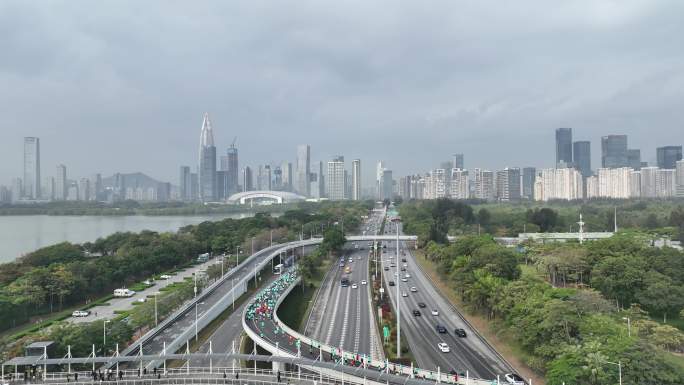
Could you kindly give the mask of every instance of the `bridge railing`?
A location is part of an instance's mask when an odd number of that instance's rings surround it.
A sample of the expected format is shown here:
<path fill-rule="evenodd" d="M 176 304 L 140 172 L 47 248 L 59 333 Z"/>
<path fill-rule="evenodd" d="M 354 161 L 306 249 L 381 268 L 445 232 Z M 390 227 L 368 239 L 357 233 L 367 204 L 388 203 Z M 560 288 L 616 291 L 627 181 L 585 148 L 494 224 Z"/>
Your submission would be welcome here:
<path fill-rule="evenodd" d="M 277 311 L 279 307 L 291 291 L 301 282 L 301 278 L 297 278 L 290 286 L 281 293 L 275 304 L 273 312 L 273 319 L 275 324 L 279 327 L 287 334 L 298 340 L 303 344 L 317 348 L 321 352 L 342 356 L 346 362 L 356 361 L 359 358 L 363 358 L 365 368 L 369 368 L 378 371 L 382 371 L 388 374 L 396 374 L 413 379 L 421 379 L 440 383 L 455 384 L 482 385 L 490 385 L 492 380 L 486 380 L 459 376 L 455 376 L 446 372 L 436 371 L 432 371 L 415 367 L 391 363 L 387 359 L 383 362 L 376 360 L 372 360 L 366 356 L 361 356 L 354 352 L 341 351 L 338 347 L 328 345 L 306 336 L 294 330 L 278 318 Z M 260 340 L 260 344 L 271 344 L 255 335 L 257 333 L 249 333 L 250 329 L 246 322 L 246 317 L 243 313 L 243 326 L 250 336 L 253 334 Z M 281 355 L 296 356 L 279 347 L 275 353 Z M 271 346 L 272 351 L 275 348 Z"/>

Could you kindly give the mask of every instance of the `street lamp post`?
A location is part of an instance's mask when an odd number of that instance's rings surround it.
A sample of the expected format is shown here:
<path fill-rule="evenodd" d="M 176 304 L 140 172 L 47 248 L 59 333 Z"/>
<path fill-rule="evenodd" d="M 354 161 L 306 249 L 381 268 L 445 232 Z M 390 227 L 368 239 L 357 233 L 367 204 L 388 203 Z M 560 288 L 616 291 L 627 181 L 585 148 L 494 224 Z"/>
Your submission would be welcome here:
<path fill-rule="evenodd" d="M 157 292 L 156 292 L 152 295 L 154 295 L 154 302 L 155 326 L 159 325 L 158 324 L 158 313 L 157 300 L 157 296 L 161 293 Z"/>
<path fill-rule="evenodd" d="M 400 324 L 401 317 L 400 302 L 399 302 L 401 298 L 399 292 L 399 280 L 396 286 L 397 310 L 397 358 L 401 358 L 401 322 Z M 399 251 L 399 220 L 395 220 L 396 228 L 396 260 L 397 272 L 401 271 L 400 270 Z M 396 277 L 400 279 L 398 272 Z"/>
<path fill-rule="evenodd" d="M 109 320 L 104 320 L 103 323 L 103 354 L 106 354 L 106 324 L 112 322 Z"/>
<path fill-rule="evenodd" d="M 627 321 L 628 331 L 628 336 L 631 337 L 631 319 L 628 317 L 623 317 L 622 319 Z"/>

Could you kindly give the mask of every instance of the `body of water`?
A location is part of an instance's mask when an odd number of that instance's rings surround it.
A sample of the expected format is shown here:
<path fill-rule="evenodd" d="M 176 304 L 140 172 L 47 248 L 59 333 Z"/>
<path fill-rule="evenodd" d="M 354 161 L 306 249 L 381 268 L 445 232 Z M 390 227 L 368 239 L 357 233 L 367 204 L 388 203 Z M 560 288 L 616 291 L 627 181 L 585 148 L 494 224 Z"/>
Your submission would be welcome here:
<path fill-rule="evenodd" d="M 81 243 L 98 239 L 117 232 L 139 232 L 143 230 L 149 230 L 161 232 L 174 232 L 183 226 L 196 224 L 209 220 L 217 221 L 226 218 L 242 218 L 252 216 L 249 212 L 238 214 L 225 214 L 198 216 L 54 216 L 41 215 L 21 216 L 0 216 L 0 263 L 9 262 L 24 254 L 46 246 L 66 241 L 77 243 Z"/>

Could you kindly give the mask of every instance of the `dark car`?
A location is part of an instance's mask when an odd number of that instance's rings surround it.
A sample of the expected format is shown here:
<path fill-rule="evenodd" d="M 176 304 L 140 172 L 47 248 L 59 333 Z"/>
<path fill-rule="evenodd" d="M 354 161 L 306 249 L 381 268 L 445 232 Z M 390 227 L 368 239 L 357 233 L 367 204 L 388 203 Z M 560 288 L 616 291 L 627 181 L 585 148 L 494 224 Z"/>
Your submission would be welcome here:
<path fill-rule="evenodd" d="M 425 308 L 426 306 L 426 304 L 422 302 L 419 302 L 418 305 L 420 308 Z"/>
<path fill-rule="evenodd" d="M 461 328 L 456 328 L 454 331 L 455 335 L 459 336 L 457 337 L 465 338 L 467 336 L 465 330 Z"/>
<path fill-rule="evenodd" d="M 395 282 L 393 281 L 389 281 L 389 286 L 395 286 Z"/>
<path fill-rule="evenodd" d="M 400 270 L 403 272 L 404 271 L 406 271 L 406 268 L 402 267 Z"/>
<path fill-rule="evenodd" d="M 447 331 L 446 327 L 443 326 L 438 324 L 437 326 L 436 324 L 436 330 L 438 333 L 443 334 L 447 333 Z"/>
<path fill-rule="evenodd" d="M 387 266 L 385 266 L 384 269 L 384 271 L 389 271 L 389 267 Z"/>
<path fill-rule="evenodd" d="M 421 312 L 418 310 L 413 310 L 412 312 L 414 316 L 421 316 Z"/>

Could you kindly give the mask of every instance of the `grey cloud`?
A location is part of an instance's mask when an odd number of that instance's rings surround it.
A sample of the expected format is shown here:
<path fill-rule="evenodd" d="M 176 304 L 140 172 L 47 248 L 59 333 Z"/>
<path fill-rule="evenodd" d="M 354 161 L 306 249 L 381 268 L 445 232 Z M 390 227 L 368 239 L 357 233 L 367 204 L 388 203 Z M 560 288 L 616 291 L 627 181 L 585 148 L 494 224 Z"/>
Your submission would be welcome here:
<path fill-rule="evenodd" d="M 631 143 L 651 158 L 656 145 L 684 142 L 681 132 L 684 55 L 684 4 L 678 1 L 554 1 L 533 0 L 516 2 L 264 1 L 223 2 L 9 1 L 0 3 L 0 165 L 0 184 L 21 173 L 21 138 L 30 134 L 43 138 L 43 174 L 50 175 L 57 163 L 67 163 L 73 176 L 138 170 L 175 182 L 178 164 L 195 165 L 202 112 L 211 112 L 218 144 L 225 148 L 237 135 L 243 165 L 294 158 L 296 143 L 310 142 L 316 160 L 340 153 L 363 159 L 368 176 L 375 161 L 382 158 L 400 174 L 430 169 L 455 152 L 465 152 L 468 167 L 549 166 L 553 161 L 553 128 L 561 126 L 575 127 L 575 137 L 592 139 L 595 163 L 598 159 L 599 136 L 610 133 L 627 133 Z"/>

